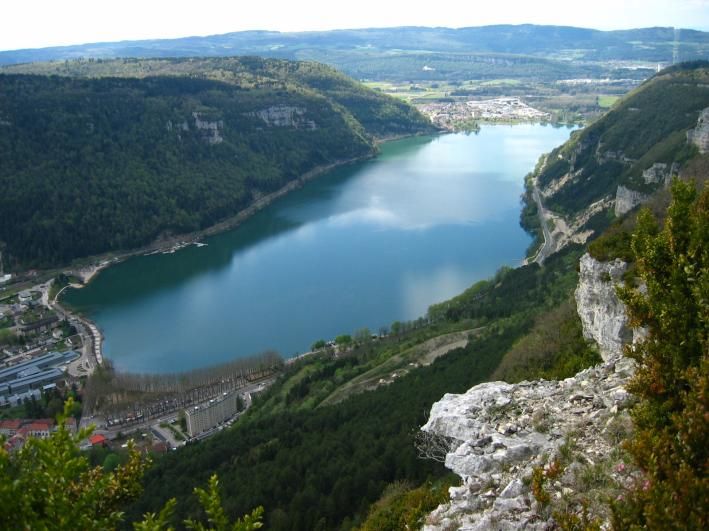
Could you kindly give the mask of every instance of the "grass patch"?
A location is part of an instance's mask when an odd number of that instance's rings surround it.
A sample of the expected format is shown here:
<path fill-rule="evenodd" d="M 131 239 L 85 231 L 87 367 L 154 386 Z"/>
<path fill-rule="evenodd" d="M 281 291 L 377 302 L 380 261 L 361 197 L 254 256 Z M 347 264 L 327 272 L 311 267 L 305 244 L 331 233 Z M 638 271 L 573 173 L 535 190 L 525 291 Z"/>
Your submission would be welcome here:
<path fill-rule="evenodd" d="M 602 108 L 609 108 L 613 106 L 620 98 L 620 96 L 614 95 L 598 95 L 598 106 Z"/>

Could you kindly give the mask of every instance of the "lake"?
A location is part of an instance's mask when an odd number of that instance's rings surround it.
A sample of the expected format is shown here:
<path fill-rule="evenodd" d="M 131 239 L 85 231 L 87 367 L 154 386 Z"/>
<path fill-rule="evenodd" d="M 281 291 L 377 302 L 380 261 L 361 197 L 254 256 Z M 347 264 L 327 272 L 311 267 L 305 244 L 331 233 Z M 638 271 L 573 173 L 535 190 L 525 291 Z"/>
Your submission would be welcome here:
<path fill-rule="evenodd" d="M 272 349 L 288 357 L 307 351 L 313 342 L 367 327 L 375 332 L 397 320 L 412 320 L 424 315 L 431 304 L 450 298 L 504 265 L 519 266 L 531 239 L 519 226 L 520 199 L 524 176 L 533 169 L 540 155 L 566 141 L 572 129 L 533 124 L 483 126 L 479 134 L 456 134 L 412 138 L 385 143 L 378 158 L 330 171 L 260 211 L 237 228 L 206 239 L 207 247 L 189 246 L 177 252 L 132 258 L 100 273 L 86 288 L 69 291 L 62 300 L 94 321 L 105 335 L 104 354 L 121 370 L 155 373 L 180 371 L 210 365 Z"/>

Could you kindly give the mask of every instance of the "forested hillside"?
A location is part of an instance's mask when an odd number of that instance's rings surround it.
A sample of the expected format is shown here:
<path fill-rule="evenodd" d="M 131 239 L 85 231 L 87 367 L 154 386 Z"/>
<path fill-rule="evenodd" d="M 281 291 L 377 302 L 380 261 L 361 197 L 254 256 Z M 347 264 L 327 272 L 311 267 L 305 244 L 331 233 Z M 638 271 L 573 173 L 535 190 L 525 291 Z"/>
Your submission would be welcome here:
<path fill-rule="evenodd" d="M 540 188 L 545 208 L 551 210 L 555 220 L 561 219 L 577 235 L 591 230 L 598 234 L 617 216 L 636 206 L 654 192 L 667 186 L 672 175 L 676 175 L 699 155 L 699 149 L 691 139 L 703 111 L 709 107 L 709 62 L 698 61 L 678 65 L 662 71 L 615 104 L 609 112 L 595 122 L 572 136 L 570 140 L 550 153 L 534 172 L 532 180 L 528 180 L 527 205 L 523 215 L 523 225 L 533 229 L 536 222 L 536 207 L 532 198 L 533 182 Z"/>
<path fill-rule="evenodd" d="M 322 65 L 253 58 L 154 61 L 147 66 L 133 60 L 98 64 L 103 70 L 85 72 L 85 76 L 0 75 L 0 244 L 5 250 L 5 262 L 20 267 L 60 265 L 77 257 L 136 247 L 167 235 L 203 229 L 237 213 L 264 195 L 276 190 L 317 167 L 375 154 L 374 138 L 434 131 L 426 119 L 406 104 L 371 91 L 330 68 Z"/>

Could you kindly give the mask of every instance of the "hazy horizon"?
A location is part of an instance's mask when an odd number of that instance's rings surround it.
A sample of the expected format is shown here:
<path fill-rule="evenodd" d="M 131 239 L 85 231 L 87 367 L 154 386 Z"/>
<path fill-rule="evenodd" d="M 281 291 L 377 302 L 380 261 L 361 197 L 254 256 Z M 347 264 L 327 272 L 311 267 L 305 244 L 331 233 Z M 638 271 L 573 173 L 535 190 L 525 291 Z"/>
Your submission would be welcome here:
<path fill-rule="evenodd" d="M 87 0 L 69 0 L 62 2 L 40 0 L 32 3 L 15 3 L 3 7 L 3 16 L 0 22 L 0 51 L 75 45 L 106 42 L 198 37 L 245 31 L 265 31 L 296 32 L 401 27 L 409 26 L 459 28 L 506 24 L 524 24 L 566 26 L 603 30 L 615 30 L 657 27 L 673 27 L 701 31 L 709 31 L 709 0 L 629 0 L 620 4 L 613 0 L 597 0 L 590 4 L 570 3 L 564 0 L 549 0 L 532 3 L 515 0 L 501 0 L 491 5 L 463 5 L 445 0 L 438 2 L 435 10 L 413 10 L 409 2 L 395 1 L 383 3 L 372 0 L 362 0 L 352 5 L 340 4 L 335 11 L 330 3 L 319 0 L 305 0 L 297 4 L 268 0 L 243 8 L 227 0 L 202 0 L 197 11 L 193 2 L 156 0 L 149 2 L 125 0 L 118 5 Z"/>

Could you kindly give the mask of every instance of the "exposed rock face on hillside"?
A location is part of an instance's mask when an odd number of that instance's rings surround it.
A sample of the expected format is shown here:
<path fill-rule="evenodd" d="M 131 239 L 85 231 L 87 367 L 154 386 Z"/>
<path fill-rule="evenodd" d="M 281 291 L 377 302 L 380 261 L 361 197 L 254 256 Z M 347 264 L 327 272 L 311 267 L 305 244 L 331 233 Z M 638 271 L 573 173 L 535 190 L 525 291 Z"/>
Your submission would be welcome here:
<path fill-rule="evenodd" d="M 220 130 L 223 129 L 223 121 L 219 120 L 212 120 L 212 121 L 204 119 L 200 113 L 192 112 L 195 123 L 195 127 L 200 131 L 205 142 L 212 144 L 218 144 L 224 141 L 220 133 Z"/>
<path fill-rule="evenodd" d="M 588 254 L 584 254 L 580 261 L 579 283 L 575 292 L 578 313 L 582 321 L 584 337 L 591 339 L 597 343 L 602 357 L 605 361 L 622 355 L 623 345 L 632 340 L 633 332 L 628 326 L 625 311 L 625 306 L 617 297 L 615 291 L 615 285 L 622 282 L 622 277 L 627 268 L 627 264 L 618 259 L 605 263 L 597 261 Z"/>
<path fill-rule="evenodd" d="M 257 117 L 264 121 L 268 126 L 275 127 L 291 127 L 299 129 L 305 129 L 314 130 L 318 128 L 313 120 L 303 118 L 306 112 L 306 108 L 301 107 L 282 105 L 275 105 L 262 110 L 250 113 L 248 115 Z"/>
<path fill-rule="evenodd" d="M 695 129 L 688 132 L 688 142 L 690 142 L 697 146 L 701 154 L 709 152 L 709 108 L 705 108 L 700 115 Z"/>
<path fill-rule="evenodd" d="M 647 200 L 649 196 L 641 192 L 629 189 L 622 185 L 618 185 L 615 200 L 615 209 L 614 211 L 616 216 L 621 216 Z"/>
<path fill-rule="evenodd" d="M 481 384 L 460 395 L 447 394 L 432 407 L 429 420 L 422 429 L 425 437 L 448 446 L 445 465 L 462 478 L 463 486 L 450 488 L 450 503 L 440 506 L 428 516 L 425 527 L 427 531 L 456 529 L 473 530 L 554 529 L 553 515 L 555 510 L 579 512 L 582 498 L 592 515 L 607 522 L 607 496 L 632 480 L 632 474 L 617 444 L 630 430 L 630 420 L 626 410 L 633 400 L 624 388 L 634 369 L 634 363 L 621 355 L 623 343 L 632 340 L 632 332 L 627 325 L 623 307 L 612 286 L 622 278 L 627 266 L 619 260 L 602 264 L 586 254 L 582 259 L 579 286 L 576 291 L 577 307 L 583 323 L 584 335 L 597 341 L 605 362 L 562 381 L 538 381 L 515 384 L 496 382 Z M 534 469 L 543 470 L 546 483 L 543 488 L 550 498 L 548 505 L 540 503 L 533 494 L 530 484 Z"/>
<path fill-rule="evenodd" d="M 643 171 L 642 176 L 645 184 L 657 184 L 662 183 L 665 188 L 669 187 L 672 175 L 678 174 L 680 167 L 678 163 L 673 163 L 669 165 L 666 163 L 654 163 L 651 167 Z"/>
<path fill-rule="evenodd" d="M 571 497 L 579 490 L 580 476 L 598 463 L 605 462 L 613 453 L 618 425 L 627 422 L 625 418 L 618 419 L 618 414 L 630 404 L 630 396 L 623 388 L 633 369 L 630 359 L 614 357 L 602 365 L 584 371 L 564 381 L 545 381 L 525 382 L 513 385 L 499 382 L 481 384 L 461 395 L 448 394 L 433 406 L 428 423 L 421 429 L 425 432 L 451 438 L 453 450 L 446 455 L 445 465 L 463 478 L 463 485 L 450 489 L 451 503 L 439 507 L 428 517 L 425 529 L 429 531 L 446 529 L 487 530 L 547 529 L 548 519 L 526 483 L 535 466 L 542 466 L 566 443 L 586 459 L 572 462 L 553 485 L 551 495 L 558 498 Z"/>

